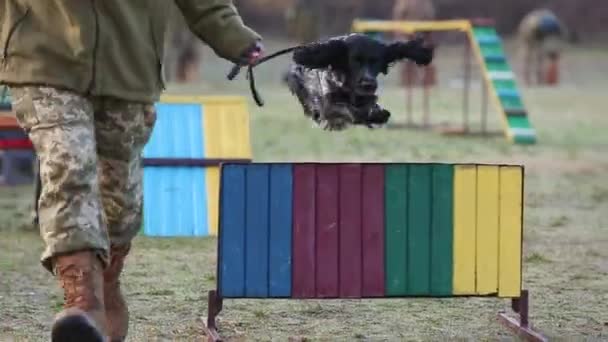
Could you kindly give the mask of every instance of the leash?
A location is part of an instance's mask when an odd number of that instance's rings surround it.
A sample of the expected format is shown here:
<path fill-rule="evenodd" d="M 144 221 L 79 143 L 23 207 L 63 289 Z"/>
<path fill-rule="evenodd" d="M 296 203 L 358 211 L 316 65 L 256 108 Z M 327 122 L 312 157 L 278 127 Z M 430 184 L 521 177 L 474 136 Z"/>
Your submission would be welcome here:
<path fill-rule="evenodd" d="M 296 46 L 281 50 L 262 58 L 247 67 L 247 77 L 249 80 L 250 88 L 253 98 L 258 106 L 260 107 L 264 106 L 264 102 L 257 90 L 255 83 L 255 79 L 253 69 L 259 65 L 267 61 L 272 59 L 292 52 L 301 47 L 302 46 Z M 228 80 L 233 81 L 240 72 L 243 66 L 241 65 L 235 64 L 227 76 Z"/>

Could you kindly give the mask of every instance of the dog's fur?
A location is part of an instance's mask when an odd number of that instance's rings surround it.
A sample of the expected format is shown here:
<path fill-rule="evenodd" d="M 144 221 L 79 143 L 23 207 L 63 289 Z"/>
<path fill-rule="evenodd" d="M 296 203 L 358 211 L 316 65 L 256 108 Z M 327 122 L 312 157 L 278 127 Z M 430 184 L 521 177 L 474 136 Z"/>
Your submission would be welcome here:
<path fill-rule="evenodd" d="M 295 50 L 292 64 L 286 78 L 289 89 L 299 99 L 305 114 L 325 130 L 342 130 L 351 125 L 364 125 L 370 128 L 387 122 L 390 116 L 389 112 L 377 104 L 377 77 L 381 73 L 386 75 L 391 65 L 400 60 L 409 59 L 420 65 L 428 65 L 433 59 L 433 48 L 424 44 L 422 40 L 418 39 L 406 42 L 396 42 L 387 44 L 363 34 L 352 34 L 330 39 L 324 42 L 307 44 Z"/>

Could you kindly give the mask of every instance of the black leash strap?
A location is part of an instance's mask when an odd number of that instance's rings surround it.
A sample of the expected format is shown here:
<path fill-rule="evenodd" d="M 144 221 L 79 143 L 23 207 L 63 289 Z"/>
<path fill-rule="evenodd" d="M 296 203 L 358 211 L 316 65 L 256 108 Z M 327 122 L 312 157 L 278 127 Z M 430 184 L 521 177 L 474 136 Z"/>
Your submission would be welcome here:
<path fill-rule="evenodd" d="M 247 75 L 248 80 L 249 78 L 250 89 L 253 97 L 257 105 L 261 107 L 264 106 L 264 102 L 257 90 L 255 83 L 255 79 L 253 69 L 259 65 L 269 60 L 285 54 L 290 53 L 299 48 L 299 46 L 284 49 L 267 56 L 260 59 L 255 63 L 248 66 Z M 232 81 L 237 77 L 241 70 L 241 68 L 244 66 L 235 64 L 227 76 L 228 80 Z"/>

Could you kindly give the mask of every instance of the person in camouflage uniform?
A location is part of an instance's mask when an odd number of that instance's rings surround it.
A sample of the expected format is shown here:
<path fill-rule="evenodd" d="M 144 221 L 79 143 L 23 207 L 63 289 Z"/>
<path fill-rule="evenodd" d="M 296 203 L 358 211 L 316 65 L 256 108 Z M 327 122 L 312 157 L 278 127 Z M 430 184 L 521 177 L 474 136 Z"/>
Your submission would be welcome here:
<path fill-rule="evenodd" d="M 41 260 L 43 266 L 57 277 L 64 292 L 64 309 L 56 316 L 51 333 L 53 341 L 124 341 L 128 331 L 129 313 L 125 299 L 120 290 L 120 276 L 133 239 L 140 229 L 142 220 L 142 151 L 152 132 L 156 118 L 154 106 L 164 88 L 162 62 L 168 7 L 172 2 L 166 0 L 42 1 L 18 0 L 0 0 L 0 84 L 10 85 L 13 109 L 19 123 L 32 141 L 40 163 L 41 194 L 38 203 L 40 233 L 45 245 Z M 242 65 L 252 64 L 262 52 L 261 37 L 243 23 L 231 0 L 174 0 L 192 31 L 221 57 Z"/>
<path fill-rule="evenodd" d="M 562 50 L 562 45 L 568 36 L 567 30 L 565 26 L 553 12 L 547 9 L 537 9 L 527 14 L 522 20 L 518 29 L 518 38 L 525 82 L 531 85 L 532 81 L 531 75 L 535 69 L 539 83 L 547 83 L 552 84 L 557 82 L 558 74 L 558 65 Z"/>
<path fill-rule="evenodd" d="M 392 12 L 392 20 L 399 21 L 431 21 L 436 19 L 436 11 L 432 0 L 395 0 Z M 403 66 L 401 81 L 402 85 L 414 85 L 417 77 L 417 70 L 409 61 Z M 423 82 L 426 85 L 432 85 L 436 84 L 436 66 L 433 64 L 424 67 Z M 431 33 L 429 32 L 423 34 L 427 40 L 431 42 Z M 396 38 L 402 38 L 402 34 L 398 34 Z"/>

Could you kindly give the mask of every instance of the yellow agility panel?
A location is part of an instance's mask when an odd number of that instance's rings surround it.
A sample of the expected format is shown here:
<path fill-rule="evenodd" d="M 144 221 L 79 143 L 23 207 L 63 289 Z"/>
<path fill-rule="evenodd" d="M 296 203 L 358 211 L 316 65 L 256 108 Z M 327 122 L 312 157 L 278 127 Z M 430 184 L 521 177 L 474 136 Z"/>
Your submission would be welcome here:
<path fill-rule="evenodd" d="M 475 165 L 456 165 L 454 171 L 454 208 L 453 213 L 454 217 L 453 238 L 453 293 L 457 295 L 466 295 L 475 294 L 476 290 L 475 274 L 476 270 L 476 216 L 477 194 L 476 190 L 477 186 L 477 169 Z"/>
<path fill-rule="evenodd" d="M 362 33 L 367 32 L 395 32 L 410 33 L 436 31 L 467 31 L 471 29 L 471 23 L 467 20 L 454 20 L 432 21 L 395 21 L 373 20 L 361 20 L 357 19 L 353 21 L 353 31 Z"/>
<path fill-rule="evenodd" d="M 476 290 L 477 294 L 488 294 L 497 293 L 498 287 L 498 281 L 499 215 L 499 166 L 479 165 L 477 171 L 477 220 L 476 251 L 477 285 Z"/>
<path fill-rule="evenodd" d="M 499 265 L 499 290 L 498 295 L 501 297 L 516 297 L 520 295 L 521 289 L 522 228 L 523 212 L 523 168 L 515 166 L 503 166 L 500 170 L 500 217 L 499 222 L 500 226 Z"/>

